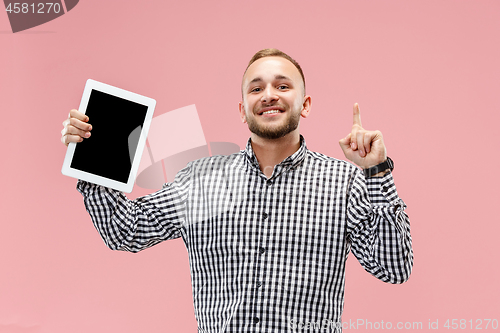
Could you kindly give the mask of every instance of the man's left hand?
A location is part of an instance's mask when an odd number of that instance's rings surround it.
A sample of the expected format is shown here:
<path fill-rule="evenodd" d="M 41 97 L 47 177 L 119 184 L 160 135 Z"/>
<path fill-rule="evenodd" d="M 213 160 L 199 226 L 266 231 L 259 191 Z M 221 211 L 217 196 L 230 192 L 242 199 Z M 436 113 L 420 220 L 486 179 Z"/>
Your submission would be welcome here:
<path fill-rule="evenodd" d="M 359 105 L 355 102 L 353 109 L 353 125 L 350 133 L 344 138 L 339 141 L 339 143 L 347 159 L 348 159 L 363 169 L 367 169 L 383 162 L 387 159 L 386 150 L 381 131 L 368 131 L 362 128 Z"/>

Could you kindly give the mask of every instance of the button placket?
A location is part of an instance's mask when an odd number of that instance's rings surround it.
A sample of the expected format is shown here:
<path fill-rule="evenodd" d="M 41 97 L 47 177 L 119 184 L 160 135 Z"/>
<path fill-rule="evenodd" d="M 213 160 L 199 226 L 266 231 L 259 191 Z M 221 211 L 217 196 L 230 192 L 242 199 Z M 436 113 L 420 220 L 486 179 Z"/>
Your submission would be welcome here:
<path fill-rule="evenodd" d="M 269 238 L 269 229 L 270 213 L 269 215 L 272 194 L 271 191 L 272 180 L 266 179 L 265 183 L 261 183 L 260 193 L 262 202 L 261 209 L 262 209 L 259 224 L 261 228 L 260 233 L 259 244 L 257 250 L 257 262 L 259 262 L 258 271 L 254 274 L 255 301 L 253 311 L 254 316 L 253 321 L 254 324 L 258 324 L 262 318 L 258 317 L 262 310 L 261 305 L 263 301 L 263 281 L 265 281 L 267 263 L 267 242 Z"/>

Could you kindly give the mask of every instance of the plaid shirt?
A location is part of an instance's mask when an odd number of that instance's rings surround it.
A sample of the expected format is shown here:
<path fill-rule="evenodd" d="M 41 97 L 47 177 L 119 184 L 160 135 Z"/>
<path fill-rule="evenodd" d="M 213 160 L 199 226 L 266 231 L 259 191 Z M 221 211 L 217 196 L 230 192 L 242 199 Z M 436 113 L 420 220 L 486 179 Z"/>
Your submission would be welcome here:
<path fill-rule="evenodd" d="M 84 197 L 85 204 L 94 224 L 107 246 L 112 249 L 136 252 L 166 240 L 182 237 L 188 250 L 195 314 L 198 324 L 198 332 L 298 332 L 319 329 L 323 332 L 340 332 L 344 293 L 345 264 L 350 249 L 366 270 L 380 280 L 391 283 L 404 283 L 411 273 L 413 258 L 409 220 L 404 210 L 406 206 L 398 196 L 390 171 L 382 177 L 365 179 L 363 173 L 353 164 L 309 151 L 302 136 L 300 149 L 277 165 L 269 179 L 261 172 L 249 140 L 245 150 L 228 156 L 216 156 L 193 161 L 178 173 L 174 181 L 166 184 L 158 192 L 131 201 L 121 192 L 81 181 L 77 187 Z"/>

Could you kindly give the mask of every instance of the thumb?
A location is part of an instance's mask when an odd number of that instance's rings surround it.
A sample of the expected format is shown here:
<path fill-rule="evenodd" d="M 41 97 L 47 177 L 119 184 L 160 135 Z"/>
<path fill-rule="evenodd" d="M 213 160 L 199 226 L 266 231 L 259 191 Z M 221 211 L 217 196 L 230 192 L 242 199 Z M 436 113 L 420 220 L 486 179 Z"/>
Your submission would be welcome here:
<path fill-rule="evenodd" d="M 346 137 L 339 140 L 339 144 L 340 144 L 342 150 L 345 151 L 346 151 L 346 149 L 350 148 L 351 138 L 351 133 L 349 133 Z"/>

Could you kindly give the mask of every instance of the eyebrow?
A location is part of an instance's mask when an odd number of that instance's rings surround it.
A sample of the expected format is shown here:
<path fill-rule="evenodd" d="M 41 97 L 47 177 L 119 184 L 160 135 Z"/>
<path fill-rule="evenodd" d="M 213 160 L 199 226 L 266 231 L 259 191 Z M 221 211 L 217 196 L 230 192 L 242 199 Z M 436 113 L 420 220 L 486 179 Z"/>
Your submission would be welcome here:
<path fill-rule="evenodd" d="M 275 75 L 274 79 L 277 80 L 287 80 L 291 81 L 292 80 L 288 77 L 283 75 Z M 257 77 L 250 81 L 249 84 L 255 83 L 256 82 L 260 82 L 264 80 L 260 77 Z"/>

